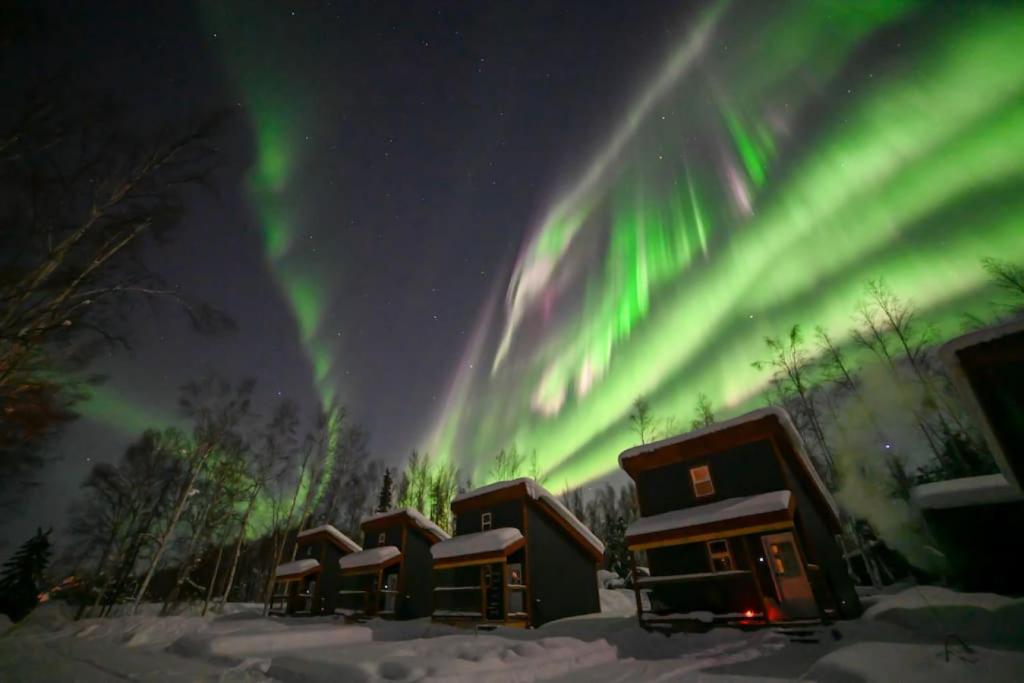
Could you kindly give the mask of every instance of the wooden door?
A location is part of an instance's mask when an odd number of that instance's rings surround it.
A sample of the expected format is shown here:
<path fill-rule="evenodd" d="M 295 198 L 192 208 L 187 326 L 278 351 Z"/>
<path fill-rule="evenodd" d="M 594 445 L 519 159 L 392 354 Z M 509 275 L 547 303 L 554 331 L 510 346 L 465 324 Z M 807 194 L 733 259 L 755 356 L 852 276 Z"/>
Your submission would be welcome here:
<path fill-rule="evenodd" d="M 815 618 L 819 616 L 819 611 L 806 573 L 804 564 L 791 531 L 763 536 L 762 541 L 766 561 L 769 566 L 777 592 L 780 598 L 780 607 L 786 618 L 795 619 Z"/>

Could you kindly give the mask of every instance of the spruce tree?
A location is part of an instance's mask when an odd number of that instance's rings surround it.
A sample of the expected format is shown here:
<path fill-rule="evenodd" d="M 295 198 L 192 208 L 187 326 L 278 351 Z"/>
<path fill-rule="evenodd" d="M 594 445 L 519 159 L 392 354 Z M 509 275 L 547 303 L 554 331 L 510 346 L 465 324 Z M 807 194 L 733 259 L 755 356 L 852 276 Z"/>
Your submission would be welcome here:
<path fill-rule="evenodd" d="M 389 511 L 392 507 L 393 493 L 393 482 L 389 467 L 385 468 L 384 474 L 377 504 L 376 512 L 380 513 Z"/>
<path fill-rule="evenodd" d="M 43 579 L 42 575 L 48 564 L 51 552 L 49 537 L 52 529 L 44 533 L 40 527 L 35 535 L 23 544 L 10 559 L 5 562 L 0 573 L 0 613 L 6 614 L 15 622 L 21 620 L 37 605 Z"/>

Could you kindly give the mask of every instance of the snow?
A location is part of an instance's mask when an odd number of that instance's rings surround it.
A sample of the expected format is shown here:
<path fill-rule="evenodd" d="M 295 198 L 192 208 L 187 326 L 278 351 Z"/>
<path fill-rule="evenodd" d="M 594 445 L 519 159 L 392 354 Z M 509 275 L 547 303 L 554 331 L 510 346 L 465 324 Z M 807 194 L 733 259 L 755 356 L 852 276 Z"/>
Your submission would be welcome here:
<path fill-rule="evenodd" d="M 546 505 L 556 515 L 562 519 L 581 535 L 590 546 L 599 554 L 604 554 L 604 544 L 597 536 L 562 504 L 560 500 L 531 478 L 523 477 L 506 481 L 498 482 L 459 494 L 453 499 L 453 504 L 505 489 L 520 486 L 524 486 L 528 496 Z"/>
<path fill-rule="evenodd" d="M 929 483 L 915 487 L 911 492 L 911 500 L 920 509 L 943 509 L 975 505 L 993 504 L 1020 501 L 1024 501 L 1024 496 L 1011 485 L 1002 474 L 991 474 Z"/>
<path fill-rule="evenodd" d="M 332 525 L 328 524 L 304 530 L 297 535 L 297 538 L 302 538 L 314 535 L 320 533 L 326 533 L 336 541 L 341 546 L 349 552 L 357 552 L 361 550 L 361 547 Z"/>
<path fill-rule="evenodd" d="M 791 494 L 788 490 L 770 492 L 747 497 L 732 498 L 684 509 L 672 511 L 638 519 L 627 528 L 625 537 L 630 538 L 658 532 L 684 529 L 695 526 L 741 518 L 759 514 L 787 510 L 790 504 Z"/>
<path fill-rule="evenodd" d="M 306 558 L 297 560 L 279 565 L 275 571 L 275 577 L 280 578 L 286 577 L 303 573 L 319 567 L 319 561 L 314 558 Z"/>
<path fill-rule="evenodd" d="M 394 558 L 401 556 L 401 552 L 396 546 L 380 546 L 347 555 L 339 559 L 339 565 L 342 570 L 369 567 L 374 567 Z"/>
<path fill-rule="evenodd" d="M 611 589 L 599 588 L 600 602 L 600 611 L 602 615 L 627 616 L 635 616 L 636 612 L 636 603 L 634 591 L 623 589 Z"/>
<path fill-rule="evenodd" d="M 452 537 L 437 525 L 417 510 L 407 507 L 372 515 L 362 519 L 363 525 L 398 514 L 404 514 L 408 516 L 418 528 L 425 530 L 444 541 Z"/>
<path fill-rule="evenodd" d="M 773 629 L 710 628 L 708 632 L 666 635 L 644 631 L 637 623 L 631 592 L 601 589 L 602 613 L 555 621 L 533 630 L 499 627 L 488 633 L 457 629 L 425 619 L 398 622 L 376 619 L 355 626 L 335 617 L 270 618 L 251 612 L 252 606 L 227 606 L 232 615 L 220 617 L 155 617 L 156 605 L 143 605 L 145 615 L 73 621 L 74 609 L 56 600 L 41 606 L 0 639 L 1 679 L 16 681 L 245 681 L 366 682 L 532 683 L 538 681 L 602 683 L 662 682 L 707 683 L 894 681 L 901 683 L 948 683 L 973 680 L 1000 683 L 1024 680 L 1024 600 L 988 594 L 965 594 L 938 587 L 907 587 L 875 595 L 870 617 L 811 629 L 816 642 L 795 644 Z M 947 664 L 943 641 L 952 631 L 968 642 L 974 652 L 953 648 Z M 949 619 L 955 610 L 987 619 L 983 627 Z M 686 619 L 707 621 L 716 615 L 688 613 Z M 899 616 L 915 619 L 896 623 Z"/>
<path fill-rule="evenodd" d="M 441 560 L 485 553 L 497 553 L 502 551 L 523 538 L 522 534 L 518 529 L 507 527 L 457 536 L 445 541 L 436 544 L 431 547 L 431 553 L 435 562 Z"/>
<path fill-rule="evenodd" d="M 624 468 L 625 461 L 666 447 L 702 437 L 714 433 L 727 430 L 739 425 L 769 417 L 775 417 L 787 435 L 791 445 L 837 520 L 840 516 L 839 507 L 817 472 L 804 444 L 803 440 L 788 414 L 784 409 L 776 407 L 767 407 L 740 415 L 732 419 L 714 423 L 703 428 L 672 437 L 634 447 L 622 452 L 619 456 L 619 466 Z"/>
<path fill-rule="evenodd" d="M 972 655 L 958 650 L 946 661 L 942 644 L 925 645 L 896 643 L 865 642 L 855 644 L 832 653 L 819 660 L 807 675 L 811 680 L 836 680 L 845 675 L 842 680 L 886 681 L 919 681 L 931 683 L 959 683 L 970 680 L 983 680 L 987 683 L 1019 683 L 1024 675 L 1024 654 L 976 648 Z"/>

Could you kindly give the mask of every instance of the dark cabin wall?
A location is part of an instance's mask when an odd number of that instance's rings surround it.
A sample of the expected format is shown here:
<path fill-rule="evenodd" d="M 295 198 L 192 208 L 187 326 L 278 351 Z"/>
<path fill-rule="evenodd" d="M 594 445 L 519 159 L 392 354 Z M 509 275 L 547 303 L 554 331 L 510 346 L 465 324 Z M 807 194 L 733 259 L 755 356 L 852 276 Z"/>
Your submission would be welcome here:
<path fill-rule="evenodd" d="M 324 558 L 322 562 L 323 568 L 321 574 L 322 585 L 320 594 L 321 598 L 320 613 L 333 614 L 337 604 L 337 593 L 341 588 L 341 573 L 339 561 L 345 553 L 331 543 L 324 543 Z"/>
<path fill-rule="evenodd" d="M 763 440 L 738 446 L 706 457 L 672 464 L 638 473 L 637 486 L 641 515 L 645 517 L 734 497 L 749 496 L 786 488 L 785 481 L 769 440 Z M 702 465 L 709 465 L 715 493 L 711 496 L 695 498 L 689 473 L 691 468 Z"/>
<path fill-rule="evenodd" d="M 1020 482 L 1024 482 L 1024 332 L 1019 332 L 961 350 L 957 354 L 976 398 L 985 413 L 1015 478 Z"/>
<path fill-rule="evenodd" d="M 796 527 L 800 539 L 805 563 L 818 564 L 832 593 L 837 609 L 844 618 L 854 618 L 862 614 L 862 608 L 840 548 L 833 535 L 820 515 L 803 481 L 795 476 L 792 465 L 784 462 L 783 469 L 788 482 L 786 486 L 796 499 Z"/>
<path fill-rule="evenodd" d="M 430 552 L 431 543 L 421 534 L 410 527 L 407 532 L 405 548 L 403 550 L 403 578 L 404 583 L 399 618 L 405 619 L 429 616 L 433 609 L 433 581 L 432 558 Z"/>
<path fill-rule="evenodd" d="M 465 510 L 458 515 L 456 535 L 480 532 L 481 514 L 487 512 L 492 512 L 492 528 L 512 527 L 523 530 L 522 509 L 522 499 L 517 499 L 489 505 L 482 505 Z"/>
<path fill-rule="evenodd" d="M 402 534 L 403 524 L 400 520 L 383 528 L 376 527 L 371 531 L 364 530 L 364 540 L 362 547 L 365 549 L 375 548 L 379 546 L 378 539 L 379 534 L 383 531 L 385 534 L 385 543 L 382 545 L 390 545 L 402 549 Z"/>
<path fill-rule="evenodd" d="M 557 523 L 532 504 L 527 504 L 528 525 L 527 542 L 527 579 L 533 602 L 533 626 L 538 626 L 553 620 L 571 616 L 600 612 L 600 603 L 596 575 L 596 563 Z"/>

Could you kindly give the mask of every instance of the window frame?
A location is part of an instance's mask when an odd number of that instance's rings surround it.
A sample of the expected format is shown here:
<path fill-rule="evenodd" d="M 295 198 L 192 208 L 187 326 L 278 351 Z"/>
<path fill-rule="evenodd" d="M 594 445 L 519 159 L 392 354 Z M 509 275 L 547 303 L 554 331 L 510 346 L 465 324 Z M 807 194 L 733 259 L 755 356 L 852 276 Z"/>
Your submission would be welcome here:
<path fill-rule="evenodd" d="M 712 573 L 720 573 L 728 571 L 734 571 L 736 567 L 731 547 L 726 538 L 708 540 L 705 544 L 709 560 L 709 566 Z M 727 559 L 728 569 L 717 569 L 715 563 L 716 559 L 723 559 Z M 717 544 L 722 543 L 725 549 L 716 551 L 712 548 L 712 544 Z"/>
<path fill-rule="evenodd" d="M 382 531 L 378 533 L 377 542 L 377 546 L 380 547 L 384 546 L 386 543 L 386 532 Z"/>
<path fill-rule="evenodd" d="M 695 498 L 706 498 L 715 495 L 716 489 L 709 465 L 705 464 L 694 466 L 689 468 L 689 474 L 691 485 Z M 695 473 L 701 470 L 706 470 L 706 479 L 699 480 L 695 477 Z M 710 489 L 709 491 L 702 493 L 698 490 L 698 484 L 706 484 Z"/>
<path fill-rule="evenodd" d="M 487 531 L 493 529 L 493 515 L 490 511 L 481 513 L 481 531 Z"/>

